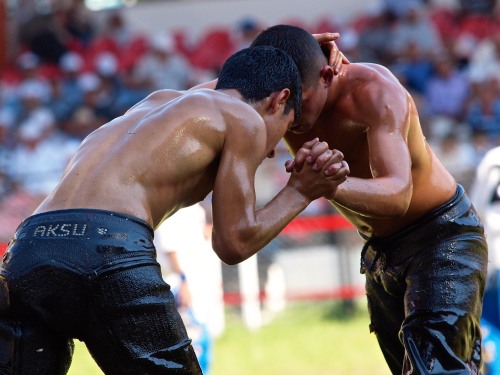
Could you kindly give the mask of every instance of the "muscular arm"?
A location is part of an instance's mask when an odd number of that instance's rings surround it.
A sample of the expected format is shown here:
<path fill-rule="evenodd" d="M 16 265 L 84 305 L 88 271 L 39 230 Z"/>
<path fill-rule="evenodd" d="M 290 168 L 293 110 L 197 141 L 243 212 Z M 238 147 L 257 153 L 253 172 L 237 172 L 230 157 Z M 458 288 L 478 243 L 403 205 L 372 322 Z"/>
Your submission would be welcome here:
<path fill-rule="evenodd" d="M 404 216 L 409 206 L 412 194 L 411 159 L 407 139 L 410 111 L 406 92 L 388 72 L 382 72 L 381 76 L 370 83 L 356 95 L 359 99 L 354 105 L 357 113 L 362 113 L 362 121 L 369 126 L 366 134 L 369 151 L 369 164 L 372 178 L 348 177 L 346 182 L 339 186 L 334 201 L 340 205 L 362 216 L 378 218 L 391 218 Z"/>
<path fill-rule="evenodd" d="M 239 132 L 226 140 L 215 183 L 213 194 L 213 233 L 212 242 L 214 250 L 221 260 L 229 264 L 236 264 L 248 258 L 257 252 L 278 235 L 283 228 L 297 215 L 305 209 L 309 203 L 337 186 L 344 178 L 338 177 L 330 179 L 324 176 L 323 171 L 313 171 L 309 165 L 304 167 L 300 172 L 294 171 L 285 187 L 270 201 L 263 208 L 256 208 L 256 198 L 254 185 L 255 173 L 257 168 L 266 156 L 266 151 L 263 146 L 266 142 L 262 133 L 250 135 Z"/>

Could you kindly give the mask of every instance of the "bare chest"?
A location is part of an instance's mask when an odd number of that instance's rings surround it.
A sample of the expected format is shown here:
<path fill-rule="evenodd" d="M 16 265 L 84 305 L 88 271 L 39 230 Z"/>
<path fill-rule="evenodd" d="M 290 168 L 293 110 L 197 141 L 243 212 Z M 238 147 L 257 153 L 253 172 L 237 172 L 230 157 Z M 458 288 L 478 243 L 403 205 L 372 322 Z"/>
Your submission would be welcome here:
<path fill-rule="evenodd" d="M 301 148 L 304 143 L 318 137 L 320 141 L 324 141 L 328 143 L 330 149 L 336 149 L 340 151 L 344 154 L 344 160 L 349 164 L 351 176 L 362 177 L 371 177 L 369 161 L 369 150 L 365 128 L 355 124 L 340 121 L 336 123 L 333 120 L 328 123 L 324 122 L 316 125 L 312 130 L 304 134 L 294 134 L 290 133 L 285 136 L 285 140 L 294 154 Z"/>

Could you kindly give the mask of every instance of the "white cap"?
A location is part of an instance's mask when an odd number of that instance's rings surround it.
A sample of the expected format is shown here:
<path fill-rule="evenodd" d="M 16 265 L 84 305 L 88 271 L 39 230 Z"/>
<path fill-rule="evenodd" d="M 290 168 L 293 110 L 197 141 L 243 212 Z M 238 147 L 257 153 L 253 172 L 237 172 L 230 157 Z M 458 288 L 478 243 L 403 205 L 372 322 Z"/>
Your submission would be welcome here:
<path fill-rule="evenodd" d="M 78 72 L 83 68 L 84 62 L 82 57 L 78 54 L 74 52 L 66 52 L 61 58 L 59 64 L 62 70 L 69 72 Z"/>
<path fill-rule="evenodd" d="M 95 67 L 98 73 L 104 76 L 110 76 L 116 74 L 118 70 L 118 61 L 114 54 L 107 52 L 98 54 L 95 60 Z"/>
<path fill-rule="evenodd" d="M 40 60 L 38 56 L 33 53 L 28 51 L 21 54 L 17 59 L 17 63 L 20 68 L 24 70 L 37 68 L 40 64 Z"/>
<path fill-rule="evenodd" d="M 150 47 L 155 50 L 157 50 L 163 52 L 174 52 L 175 50 L 175 44 L 174 40 L 172 36 L 166 33 L 160 33 L 162 34 L 157 34 L 152 37 L 150 41 Z"/>
<path fill-rule="evenodd" d="M 101 81 L 101 80 L 96 74 L 92 73 L 85 73 L 81 75 L 80 75 L 78 79 L 78 87 L 85 93 L 96 90 L 100 87 Z"/>

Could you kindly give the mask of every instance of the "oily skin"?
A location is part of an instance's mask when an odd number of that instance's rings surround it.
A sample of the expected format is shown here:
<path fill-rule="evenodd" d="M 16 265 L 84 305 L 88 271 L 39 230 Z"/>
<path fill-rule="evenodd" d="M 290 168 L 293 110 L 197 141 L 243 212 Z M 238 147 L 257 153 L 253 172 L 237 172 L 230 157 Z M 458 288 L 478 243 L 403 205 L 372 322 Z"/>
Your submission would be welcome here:
<path fill-rule="evenodd" d="M 285 89 L 251 105 L 244 103 L 236 90 L 202 90 L 187 93 L 165 90 L 156 91 L 133 107 L 125 114 L 98 129 L 87 137 L 69 164 L 58 187 L 46 199 L 35 212 L 77 208 L 90 208 L 107 210 L 129 214 L 145 221 L 155 228 L 164 220 L 181 208 L 202 201 L 213 189 L 213 244 L 215 252 L 226 263 L 235 264 L 253 255 L 272 239 L 298 214 L 312 201 L 326 194 L 333 194 L 348 172 L 348 166 L 342 162 L 342 153 L 329 153 L 327 143 L 312 139 L 297 149 L 298 155 L 306 153 L 322 166 L 319 171 L 307 166 L 300 171 L 293 171 L 285 187 L 264 207 L 257 209 L 254 182 L 256 169 L 266 157 L 273 155 L 275 147 L 286 131 L 293 126 L 294 111 L 284 114 L 285 103 L 289 96 L 289 90 Z"/>
<path fill-rule="evenodd" d="M 333 42 L 340 37 L 338 33 L 312 34 L 330 54 L 318 75 L 318 81 L 312 85 L 303 84 L 301 115 L 298 123 L 286 133 L 284 140 L 295 159 L 286 163 L 287 171 L 299 170 L 308 163 L 314 167 L 314 158 L 307 160 L 308 155 L 304 148 L 304 142 L 313 138 L 326 142 L 333 152 L 342 152 L 350 171 L 346 181 L 335 190 L 333 200 L 329 194 L 325 195 L 341 214 L 357 227 L 359 231 L 368 236 L 388 236 L 405 228 L 430 211 L 450 199 L 456 191 L 456 182 L 430 148 L 422 132 L 414 100 L 390 71 L 381 65 L 362 63 L 350 63 Z M 196 87 L 215 88 L 215 80 Z"/>
<path fill-rule="evenodd" d="M 331 148 L 342 150 L 351 172 L 344 183 L 340 186 L 331 202 L 341 213 L 363 233 L 369 236 L 388 236 L 406 227 L 428 212 L 442 204 L 452 197 L 456 189 L 455 180 L 436 157 L 426 141 L 421 128 L 415 103 L 409 94 L 389 70 L 379 65 L 363 63 L 343 64 L 338 75 L 334 75 L 325 68 L 321 71 L 318 85 L 304 89 L 302 110 L 303 114 L 295 131 L 287 132 L 285 140 L 292 154 L 296 153 L 306 139 L 316 137 L 328 143 Z M 293 163 L 288 164 L 288 171 L 313 162 L 297 155 Z"/>

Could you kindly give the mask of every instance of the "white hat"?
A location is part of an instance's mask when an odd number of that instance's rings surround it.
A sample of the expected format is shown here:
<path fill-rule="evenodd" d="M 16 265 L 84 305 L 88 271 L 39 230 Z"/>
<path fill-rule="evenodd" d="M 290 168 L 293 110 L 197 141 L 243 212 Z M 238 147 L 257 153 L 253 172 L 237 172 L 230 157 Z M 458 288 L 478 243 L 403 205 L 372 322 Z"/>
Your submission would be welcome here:
<path fill-rule="evenodd" d="M 85 73 L 81 75 L 80 75 L 78 79 L 78 87 L 85 93 L 92 91 L 94 91 L 98 89 L 101 83 L 101 80 L 96 74 L 92 73 Z"/>
<path fill-rule="evenodd" d="M 69 72 L 79 72 L 82 68 L 84 64 L 83 58 L 78 54 L 74 52 L 66 52 L 61 58 L 59 62 L 59 64 L 62 70 Z"/>
<path fill-rule="evenodd" d="M 104 52 L 96 56 L 95 62 L 95 67 L 98 73 L 104 76 L 110 76 L 117 73 L 118 69 L 118 61 L 114 54 L 108 52 Z"/>
<path fill-rule="evenodd" d="M 172 36 L 166 33 L 160 33 L 162 34 L 157 34 L 152 37 L 150 41 L 150 47 L 153 49 L 164 52 L 173 52 L 175 49 L 175 44 L 174 40 Z"/>
<path fill-rule="evenodd" d="M 25 70 L 37 68 L 40 64 L 40 60 L 38 56 L 33 53 L 28 51 L 23 53 L 18 57 L 17 62 L 17 63 L 20 68 Z"/>

